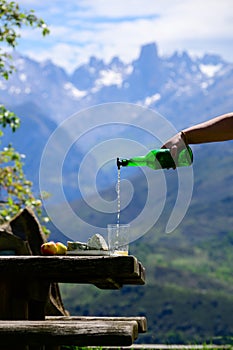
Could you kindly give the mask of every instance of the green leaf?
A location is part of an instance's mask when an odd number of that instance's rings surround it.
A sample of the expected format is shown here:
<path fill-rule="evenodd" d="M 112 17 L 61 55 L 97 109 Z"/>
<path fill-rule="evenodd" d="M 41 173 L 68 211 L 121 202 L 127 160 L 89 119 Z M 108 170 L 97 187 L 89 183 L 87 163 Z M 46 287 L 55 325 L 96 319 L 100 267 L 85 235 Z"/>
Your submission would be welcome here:
<path fill-rule="evenodd" d="M 4 206 L 0 206 L 0 224 L 10 220 L 18 211 L 26 206 L 33 208 L 42 219 L 41 200 L 34 195 L 32 189 L 32 182 L 27 179 L 24 173 L 23 168 L 22 155 L 15 150 L 11 145 L 0 151 L 0 199 Z M 0 42 L 12 48 L 18 44 L 18 40 L 21 36 L 20 30 L 27 25 L 33 28 L 38 28 L 41 32 L 43 36 L 49 34 L 49 30 L 43 19 L 37 17 L 34 10 L 27 11 L 22 9 L 19 4 L 13 1 L 0 0 Z M 0 105 L 0 127 L 3 128 L 10 127 L 13 133 L 20 127 L 20 118 L 17 117 L 14 112 L 8 110 L 4 105 Z M 0 75 L 7 81 L 10 75 L 14 72 L 15 68 L 12 62 L 12 56 L 0 47 Z M 42 226 L 45 233 L 49 233 L 46 227 Z M 4 136 L 4 132 L 0 129 L 0 137 Z"/>

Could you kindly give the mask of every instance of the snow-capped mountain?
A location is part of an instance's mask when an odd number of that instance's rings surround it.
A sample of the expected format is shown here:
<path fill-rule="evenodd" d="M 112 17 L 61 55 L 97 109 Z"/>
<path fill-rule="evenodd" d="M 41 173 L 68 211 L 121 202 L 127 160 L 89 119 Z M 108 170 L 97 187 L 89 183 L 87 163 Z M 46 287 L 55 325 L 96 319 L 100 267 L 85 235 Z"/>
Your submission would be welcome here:
<path fill-rule="evenodd" d="M 80 66 L 70 76 L 61 68 L 49 61 L 39 63 L 17 53 L 14 54 L 14 61 L 17 71 L 10 77 L 8 81 L 0 80 L 1 102 L 13 109 L 17 106 L 28 102 L 35 103 L 46 116 L 58 123 L 83 108 L 106 102 L 126 102 L 137 103 L 147 107 L 156 109 L 174 122 L 183 125 L 186 119 L 195 118 L 204 118 L 206 114 L 215 114 L 225 110 L 225 103 L 228 109 L 232 100 L 229 93 L 223 86 L 229 87 L 233 74 L 233 64 L 228 63 L 216 55 L 206 55 L 201 58 L 192 58 L 185 52 L 180 54 L 176 52 L 169 57 L 159 57 L 156 44 L 152 43 L 142 47 L 139 57 L 130 64 L 125 64 L 116 57 L 108 64 L 92 56 L 88 63 Z"/>
<path fill-rule="evenodd" d="M 89 107 L 111 102 L 127 102 L 156 110 L 174 124 L 177 129 L 182 128 L 212 116 L 233 110 L 232 92 L 233 88 L 233 64 L 225 61 L 220 56 L 207 54 L 200 58 L 193 58 L 185 52 L 180 53 L 176 52 L 167 58 L 159 56 L 156 44 L 152 43 L 142 47 L 138 58 L 129 64 L 124 63 L 116 56 L 109 64 L 92 56 L 88 63 L 81 65 L 70 75 L 63 69 L 48 61 L 40 63 L 23 56 L 18 53 L 14 53 L 13 58 L 17 71 L 7 80 L 0 79 L 0 103 L 4 104 L 11 110 L 17 112 L 22 119 L 22 126 L 13 136 L 7 132 L 4 141 L 6 143 L 11 142 L 23 153 L 27 155 L 26 171 L 31 179 L 37 183 L 37 171 L 42 152 L 47 141 L 57 125 L 75 113 Z M 82 149 L 75 149 L 76 161 L 82 157 Z M 68 164 L 67 169 L 70 177 L 75 164 Z M 73 193 L 72 187 L 69 192 Z"/>

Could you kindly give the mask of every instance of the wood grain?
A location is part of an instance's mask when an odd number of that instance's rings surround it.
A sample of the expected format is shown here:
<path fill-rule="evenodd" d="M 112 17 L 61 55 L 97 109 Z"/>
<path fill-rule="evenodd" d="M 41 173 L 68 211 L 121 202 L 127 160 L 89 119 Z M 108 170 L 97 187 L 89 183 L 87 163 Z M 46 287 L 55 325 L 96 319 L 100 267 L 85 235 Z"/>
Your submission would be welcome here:
<path fill-rule="evenodd" d="M 68 322 L 64 321 L 50 321 L 13 321 L 9 322 L 5 321 L 0 321 L 0 333 L 1 345 L 15 345 L 19 344 L 36 345 L 66 345 L 89 346 L 109 346 L 113 345 L 126 346 L 132 345 L 138 335 L 138 325 L 137 321 L 131 320 L 126 321 L 96 320 L 91 322 L 89 321 L 72 321 Z"/>
<path fill-rule="evenodd" d="M 23 279 L 37 279 L 46 280 L 50 282 L 69 283 L 86 283 L 93 284 L 101 288 L 111 288 L 115 289 L 120 287 L 125 284 L 132 284 L 139 285 L 145 283 L 145 270 L 139 261 L 133 256 L 78 256 L 6 256 L 2 256 L 0 259 L 0 272 L 1 276 L 8 275 L 21 277 Z"/>
<path fill-rule="evenodd" d="M 147 332 L 147 321 L 146 317 L 142 316 L 129 317 L 117 316 L 119 317 L 107 316 L 48 316 L 47 315 L 46 320 L 53 321 L 64 321 L 68 322 L 85 321 L 91 322 L 96 321 L 109 321 L 113 322 L 124 321 L 136 321 L 138 324 L 138 331 L 139 333 L 143 333 Z"/>

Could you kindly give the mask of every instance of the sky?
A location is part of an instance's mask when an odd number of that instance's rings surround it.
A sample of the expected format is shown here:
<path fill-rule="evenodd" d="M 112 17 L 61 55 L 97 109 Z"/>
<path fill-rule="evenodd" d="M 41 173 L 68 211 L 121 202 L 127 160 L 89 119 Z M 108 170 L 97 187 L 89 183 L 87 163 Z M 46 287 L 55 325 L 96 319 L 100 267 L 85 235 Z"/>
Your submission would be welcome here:
<path fill-rule="evenodd" d="M 69 73 L 82 64 L 88 62 L 90 57 L 94 56 L 108 63 L 114 56 L 118 56 L 123 62 L 128 63 L 137 58 L 139 54 L 141 46 L 153 42 L 157 43 L 159 55 L 168 56 L 176 52 L 186 51 L 195 56 L 201 56 L 206 53 L 217 54 L 229 62 L 233 62 L 233 0 L 66 0 L 51 0 L 47 1 L 39 0 L 18 0 L 19 5 L 25 9 L 33 9 L 39 17 L 43 18 L 50 28 L 50 35 L 43 38 L 39 31 L 26 28 L 21 32 L 22 37 L 19 43 L 18 51 L 38 61 L 52 60 L 56 64 L 66 69 Z"/>

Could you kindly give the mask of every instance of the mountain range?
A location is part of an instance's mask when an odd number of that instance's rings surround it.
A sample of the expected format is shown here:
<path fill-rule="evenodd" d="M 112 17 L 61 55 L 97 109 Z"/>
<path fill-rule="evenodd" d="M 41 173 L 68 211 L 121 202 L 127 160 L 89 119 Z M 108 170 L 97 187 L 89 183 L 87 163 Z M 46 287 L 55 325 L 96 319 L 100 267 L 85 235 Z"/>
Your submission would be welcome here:
<path fill-rule="evenodd" d="M 7 131 L 3 143 L 13 142 L 16 148 L 26 155 L 27 159 L 24 170 L 36 185 L 38 181 L 36 174 L 43 150 L 49 138 L 57 126 L 76 113 L 98 105 L 114 102 L 129 103 L 158 112 L 178 129 L 180 129 L 213 116 L 233 110 L 232 92 L 233 70 L 233 63 L 226 62 L 220 56 L 207 54 L 202 57 L 196 58 L 191 57 L 187 52 L 175 53 L 168 57 L 159 56 L 156 43 L 151 43 L 142 47 L 138 58 L 127 65 L 115 56 L 109 64 L 92 56 L 88 63 L 77 66 L 73 73 L 69 74 L 62 68 L 57 66 L 50 61 L 42 62 L 37 62 L 16 52 L 13 53 L 13 62 L 17 70 L 6 80 L 0 79 L 0 103 L 4 104 L 11 110 L 16 112 L 22 119 L 21 129 L 13 136 Z M 83 138 L 75 151 L 75 157 L 79 162 L 85 152 L 85 146 L 90 140 Z M 90 136 L 92 146 L 101 141 L 101 135 L 98 131 Z M 81 126 L 85 130 L 85 118 L 81 118 Z M 150 128 L 155 128 L 153 120 L 149 120 Z M 136 133 L 134 130 L 130 130 L 130 134 Z M 67 168 L 71 172 L 72 165 Z M 132 114 L 132 125 L 134 120 Z M 55 149 L 54 154 L 59 151 Z"/>
<path fill-rule="evenodd" d="M 142 47 L 138 58 L 127 65 L 115 56 L 109 64 L 92 56 L 88 63 L 77 66 L 72 74 L 68 74 L 65 70 L 49 61 L 40 63 L 16 53 L 13 54 L 13 61 L 17 70 L 7 81 L 0 80 L 1 102 L 12 108 L 27 103 L 33 104 L 48 118 L 58 123 L 80 110 L 97 104 L 113 102 L 126 102 L 138 104 L 154 109 L 179 126 L 203 119 L 207 116 L 220 113 L 232 108 L 231 95 L 231 85 L 233 74 L 233 64 L 225 61 L 220 56 L 207 54 L 200 58 L 194 58 L 185 52 L 180 53 L 176 52 L 168 57 L 160 57 L 155 42 Z"/>

